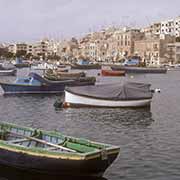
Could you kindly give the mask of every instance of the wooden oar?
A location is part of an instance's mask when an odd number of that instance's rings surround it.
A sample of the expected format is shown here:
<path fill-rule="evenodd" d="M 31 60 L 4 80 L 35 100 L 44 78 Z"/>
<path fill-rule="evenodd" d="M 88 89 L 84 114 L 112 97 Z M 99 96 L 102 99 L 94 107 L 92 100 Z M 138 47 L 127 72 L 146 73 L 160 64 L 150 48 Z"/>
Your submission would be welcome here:
<path fill-rule="evenodd" d="M 32 140 L 33 140 L 40 143 L 45 144 L 50 146 L 55 147 L 59 149 L 65 150 L 71 152 L 76 152 L 76 151 L 62 146 L 48 142 L 44 140 L 39 139 L 34 137 L 27 136 L 12 132 L 7 132 L 18 136 L 19 136 Z"/>

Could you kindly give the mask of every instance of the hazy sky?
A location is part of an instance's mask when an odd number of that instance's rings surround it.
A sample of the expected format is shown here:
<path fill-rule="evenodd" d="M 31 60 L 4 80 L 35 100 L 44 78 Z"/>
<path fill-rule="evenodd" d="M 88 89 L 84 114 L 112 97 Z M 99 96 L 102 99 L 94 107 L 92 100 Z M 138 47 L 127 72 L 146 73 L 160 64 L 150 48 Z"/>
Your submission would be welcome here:
<path fill-rule="evenodd" d="M 43 37 L 58 38 L 75 36 L 82 35 L 92 30 L 97 30 L 110 25 L 129 26 L 141 26 L 149 24 L 151 22 L 175 17 L 180 15 L 180 0 L 0 0 L 0 42 L 6 41 L 10 42 L 17 41 L 36 41 Z"/>

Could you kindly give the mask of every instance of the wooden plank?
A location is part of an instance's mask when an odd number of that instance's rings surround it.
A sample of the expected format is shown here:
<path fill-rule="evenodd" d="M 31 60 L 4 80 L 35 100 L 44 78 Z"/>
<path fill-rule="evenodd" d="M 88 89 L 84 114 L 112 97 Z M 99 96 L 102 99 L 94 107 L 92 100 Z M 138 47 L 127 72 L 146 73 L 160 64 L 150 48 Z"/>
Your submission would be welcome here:
<path fill-rule="evenodd" d="M 22 143 L 20 142 L 30 141 L 26 138 L 22 139 L 18 139 L 6 141 L 9 143 L 9 142 L 12 143 Z"/>

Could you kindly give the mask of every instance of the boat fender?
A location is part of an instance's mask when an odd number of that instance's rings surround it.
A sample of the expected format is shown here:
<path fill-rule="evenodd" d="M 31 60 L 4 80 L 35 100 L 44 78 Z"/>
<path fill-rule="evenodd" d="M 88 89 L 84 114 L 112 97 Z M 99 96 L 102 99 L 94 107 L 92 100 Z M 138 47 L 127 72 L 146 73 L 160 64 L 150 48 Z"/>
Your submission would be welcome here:
<path fill-rule="evenodd" d="M 63 104 L 63 108 L 67 108 L 70 107 L 70 103 L 64 102 Z"/>
<path fill-rule="evenodd" d="M 161 92 L 160 88 L 156 88 L 155 91 L 156 93 L 160 93 Z"/>
<path fill-rule="evenodd" d="M 154 89 L 152 89 L 151 92 L 154 93 L 160 93 L 162 91 L 158 88 Z"/>

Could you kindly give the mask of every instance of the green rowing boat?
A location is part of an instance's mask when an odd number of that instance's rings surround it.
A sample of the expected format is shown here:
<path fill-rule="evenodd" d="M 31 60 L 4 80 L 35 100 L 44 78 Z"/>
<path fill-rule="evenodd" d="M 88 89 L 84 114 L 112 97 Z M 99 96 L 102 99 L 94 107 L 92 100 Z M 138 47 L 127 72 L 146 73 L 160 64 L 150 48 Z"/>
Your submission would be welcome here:
<path fill-rule="evenodd" d="M 0 123 L 0 164 L 15 167 L 23 170 L 32 171 L 48 174 L 62 175 L 87 176 L 102 176 L 105 171 L 112 163 L 116 158 L 119 152 L 120 148 L 117 146 L 95 142 L 89 140 L 62 135 L 61 133 L 54 131 L 47 131 L 36 129 L 29 128 L 7 123 Z"/>

